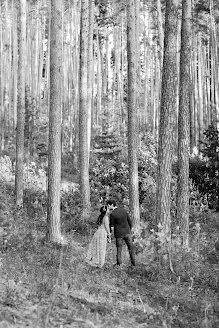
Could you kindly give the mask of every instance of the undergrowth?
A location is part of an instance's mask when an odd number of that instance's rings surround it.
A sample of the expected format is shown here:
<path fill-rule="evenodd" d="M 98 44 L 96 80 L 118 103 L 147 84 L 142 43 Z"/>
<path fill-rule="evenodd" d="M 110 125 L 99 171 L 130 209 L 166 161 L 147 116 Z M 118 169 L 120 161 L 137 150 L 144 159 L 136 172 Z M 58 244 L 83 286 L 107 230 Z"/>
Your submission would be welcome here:
<path fill-rule="evenodd" d="M 204 232 L 205 221 L 211 222 L 211 234 L 215 233 L 213 227 L 218 218 L 215 213 L 204 219 L 194 222 L 192 233 L 191 249 L 185 251 L 179 246 L 177 235 L 173 241 L 171 253 L 164 249 L 162 245 L 163 236 L 159 236 L 159 257 L 155 259 L 153 246 L 156 235 L 143 226 L 142 231 L 143 238 L 135 242 L 137 266 L 133 270 L 129 266 L 129 258 L 125 246 L 123 252 L 123 265 L 119 269 L 114 267 L 116 255 L 115 241 L 108 245 L 106 263 L 102 269 L 93 268 L 85 264 L 84 259 L 88 243 L 95 228 L 96 208 L 93 213 L 93 224 L 88 224 L 87 232 L 82 234 L 80 230 L 76 231 L 76 218 L 70 219 L 63 223 L 63 228 L 66 233 L 69 243 L 65 248 L 56 247 L 46 242 L 44 237 L 46 224 L 44 196 L 32 193 L 25 193 L 25 208 L 19 211 L 14 208 L 13 192 L 1 181 L 0 192 L 1 248 L 0 263 L 0 327 L 32 327 L 36 328 L 63 327 L 161 327 L 176 328 L 181 327 L 196 328 L 200 327 L 215 328 L 219 326 L 218 272 L 219 266 L 208 261 L 207 254 L 211 252 L 214 246 L 209 234 Z M 170 271 L 169 260 L 170 253 L 174 273 Z M 67 200 L 64 206 L 69 204 Z M 65 206 L 63 210 L 68 211 Z"/>
<path fill-rule="evenodd" d="M 66 236 L 68 244 L 62 248 L 52 245 L 46 241 L 46 211 L 45 172 L 37 168 L 33 163 L 25 166 L 25 172 L 24 208 L 19 209 L 14 206 L 14 168 L 9 158 L 5 157 L 0 160 L 0 303 L 0 327 L 31 327 L 35 328 L 70 327 L 152 327 L 176 328 L 180 327 L 191 328 L 215 328 L 219 326 L 219 256 L 215 247 L 219 226 L 219 216 L 217 212 L 209 212 L 199 192 L 192 186 L 192 199 L 190 215 L 190 247 L 186 249 L 182 248 L 177 229 L 173 230 L 170 248 L 166 247 L 166 235 L 155 231 L 151 223 L 154 209 L 154 192 L 148 193 L 142 202 L 142 216 L 140 234 L 134 238 L 137 267 L 130 269 L 127 248 L 123 248 L 123 265 L 119 268 L 114 267 L 116 256 L 115 239 L 108 247 L 106 262 L 102 269 L 96 269 L 89 266 L 84 262 L 87 246 L 95 230 L 99 207 L 98 190 L 92 193 L 92 212 L 89 222 L 83 222 L 80 217 L 81 209 L 81 200 L 77 185 L 73 183 L 62 185 L 61 210 L 62 231 Z M 142 180 L 145 184 L 143 189 L 147 190 L 150 183 L 152 188 L 155 181 L 144 175 Z M 172 214 L 174 220 L 174 206 L 172 206 Z"/>

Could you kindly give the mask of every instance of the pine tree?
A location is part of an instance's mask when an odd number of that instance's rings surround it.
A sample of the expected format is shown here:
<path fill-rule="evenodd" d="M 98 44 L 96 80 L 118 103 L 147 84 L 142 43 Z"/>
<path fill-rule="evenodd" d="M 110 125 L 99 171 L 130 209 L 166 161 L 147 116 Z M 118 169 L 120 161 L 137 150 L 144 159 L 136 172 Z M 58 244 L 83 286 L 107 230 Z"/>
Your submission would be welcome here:
<path fill-rule="evenodd" d="M 177 95 L 177 31 L 178 1 L 172 0 L 166 0 L 165 26 L 164 47 L 163 74 L 162 72 L 161 104 L 160 109 L 159 141 L 158 148 L 158 162 L 157 185 L 156 208 L 156 223 L 161 225 L 165 234 L 168 239 L 170 238 L 170 228 L 171 220 L 170 213 L 172 168 L 174 137 L 174 124 L 176 119 Z"/>
<path fill-rule="evenodd" d="M 90 194 L 89 173 L 88 138 L 88 87 L 87 89 L 88 83 L 88 31 L 89 11 L 88 0 L 81 0 L 81 9 L 80 32 L 80 57 L 79 80 L 79 151 L 80 173 L 80 187 L 82 199 L 82 219 L 86 219 L 89 215 L 90 209 Z"/>
<path fill-rule="evenodd" d="M 138 160 L 137 156 L 138 148 L 138 114 L 136 98 L 137 86 L 137 66 L 138 60 L 136 57 L 136 43 L 135 36 L 136 38 L 135 7 L 135 0 L 129 0 L 127 6 L 127 53 L 128 87 L 127 97 L 128 117 L 128 148 L 129 170 L 129 207 L 136 231 L 138 230 L 140 223 L 139 195 L 138 168 Z"/>
<path fill-rule="evenodd" d="M 65 241 L 61 235 L 60 216 L 60 191 L 61 169 L 61 95 L 60 91 L 62 80 L 62 15 L 63 5 L 62 0 L 51 0 L 51 24 L 50 47 L 50 100 L 49 123 L 49 134 L 48 157 L 48 204 L 47 211 L 48 233 L 49 240 L 55 243 L 61 244 Z"/>
<path fill-rule="evenodd" d="M 189 164 L 190 142 L 190 127 L 189 123 L 190 115 L 189 111 L 190 107 L 190 84 L 191 86 L 190 76 L 191 43 L 191 0 L 184 0 L 182 4 L 182 14 L 181 37 L 180 69 L 179 94 L 179 107 L 178 130 L 178 172 L 177 195 L 177 221 L 179 222 L 180 230 L 182 234 L 183 243 L 184 247 L 189 245 Z"/>
<path fill-rule="evenodd" d="M 16 164 L 15 181 L 15 185 L 16 205 L 23 206 L 23 191 L 24 157 L 24 135 L 25 113 L 25 82 L 26 60 L 26 0 L 20 0 L 18 3 L 18 57 L 18 71 L 17 88 L 18 92 L 17 101 L 17 115 L 16 138 Z"/>

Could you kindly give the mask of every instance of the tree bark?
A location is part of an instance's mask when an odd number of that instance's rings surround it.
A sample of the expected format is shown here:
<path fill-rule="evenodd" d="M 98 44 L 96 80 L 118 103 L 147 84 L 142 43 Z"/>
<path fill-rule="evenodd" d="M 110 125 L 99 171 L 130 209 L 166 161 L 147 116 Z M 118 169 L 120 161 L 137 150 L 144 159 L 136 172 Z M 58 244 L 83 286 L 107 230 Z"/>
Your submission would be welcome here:
<path fill-rule="evenodd" d="M 161 228 L 166 235 L 167 241 L 170 240 L 171 234 L 171 218 L 170 214 L 171 196 L 172 163 L 172 158 L 174 139 L 173 140 L 174 126 L 176 115 L 176 111 L 177 105 L 176 101 L 177 91 L 177 59 L 176 55 L 177 47 L 177 25 L 178 5 L 178 1 L 174 0 L 167 0 L 166 4 L 165 25 L 164 50 L 163 72 L 162 77 L 161 100 L 159 133 L 158 156 L 157 188 L 156 205 L 156 222 Z"/>
<path fill-rule="evenodd" d="M 215 27 L 214 10 L 214 5 L 213 0 L 210 0 L 210 35 L 211 57 L 211 75 L 212 83 L 211 87 L 212 93 L 212 104 L 211 108 L 212 114 L 212 122 L 218 129 L 219 127 L 219 114 L 218 110 L 219 104 L 219 81 L 218 66 L 219 56 L 218 58 L 217 36 L 217 32 Z"/>
<path fill-rule="evenodd" d="M 90 196 L 89 173 L 88 148 L 88 135 L 87 131 L 88 123 L 88 84 L 88 65 L 87 67 L 88 59 L 88 12 L 89 14 L 88 5 L 88 0 L 82 0 L 81 5 L 81 10 L 80 33 L 80 54 L 79 77 L 79 140 L 79 147 L 80 169 L 80 187 L 83 207 L 82 212 L 82 219 L 88 218 L 90 210 Z"/>
<path fill-rule="evenodd" d="M 136 34 L 135 27 L 135 0 L 129 0 L 127 6 L 127 46 L 128 82 L 128 91 L 127 93 L 128 97 L 127 101 L 128 109 L 128 147 L 129 169 L 129 205 L 131 216 L 134 222 L 134 227 L 137 233 L 138 232 L 140 221 L 139 198 L 138 168 L 138 156 L 137 158 L 138 150 L 138 113 L 136 107 L 136 93 L 137 83 L 136 79 L 137 75 L 136 58 L 136 43 L 135 38 Z"/>
<path fill-rule="evenodd" d="M 177 195 L 177 222 L 179 222 L 180 230 L 182 237 L 183 245 L 188 248 L 189 244 L 189 164 L 190 142 L 190 126 L 189 122 L 190 116 L 190 90 L 191 86 L 190 71 L 191 49 L 191 0 L 184 0 L 182 4 L 182 14 L 181 37 L 180 69 L 179 94 L 179 106 L 178 129 L 178 172 Z"/>
<path fill-rule="evenodd" d="M 48 156 L 48 205 L 47 212 L 48 234 L 49 241 L 60 244 L 64 243 L 61 235 L 60 218 L 60 191 L 61 169 L 61 114 L 62 108 L 60 91 L 62 80 L 62 13 L 63 7 L 62 0 L 51 0 L 50 42 L 50 97 L 49 120 L 49 133 Z"/>
<path fill-rule="evenodd" d="M 156 0 L 157 14 L 158 31 L 159 47 L 159 57 L 161 65 L 160 66 L 162 71 L 163 56 L 164 40 L 163 24 L 162 19 L 161 3 L 161 0 Z"/>
<path fill-rule="evenodd" d="M 4 142 L 5 128 L 4 115 L 5 117 L 4 110 L 4 89 L 5 83 L 4 78 L 5 80 L 4 68 L 5 64 L 4 45 L 4 41 L 3 22 L 3 17 L 1 17 L 0 26 L 0 107 L 1 105 L 0 110 L 0 153 L 1 155 L 4 149 Z M 0 5 L 1 7 L 2 5 L 1 3 Z M 2 9 L 0 6 L 1 9 L 2 11 Z"/>
<path fill-rule="evenodd" d="M 25 112 L 25 82 L 26 60 L 26 0 L 20 0 L 18 8 L 18 76 L 17 80 L 18 84 L 17 91 L 18 89 L 17 104 L 17 116 L 16 139 L 16 161 L 15 184 L 15 197 L 17 206 L 23 206 L 23 186 L 24 164 L 24 134 Z"/>
<path fill-rule="evenodd" d="M 88 45 L 88 76 L 87 80 L 88 92 L 88 124 L 87 128 L 88 134 L 88 162 L 89 160 L 90 155 L 91 137 L 91 124 L 92 110 L 92 106 L 93 100 L 92 102 L 93 94 L 93 44 L 93 39 L 94 19 L 94 0 L 89 0 L 89 24 Z"/>

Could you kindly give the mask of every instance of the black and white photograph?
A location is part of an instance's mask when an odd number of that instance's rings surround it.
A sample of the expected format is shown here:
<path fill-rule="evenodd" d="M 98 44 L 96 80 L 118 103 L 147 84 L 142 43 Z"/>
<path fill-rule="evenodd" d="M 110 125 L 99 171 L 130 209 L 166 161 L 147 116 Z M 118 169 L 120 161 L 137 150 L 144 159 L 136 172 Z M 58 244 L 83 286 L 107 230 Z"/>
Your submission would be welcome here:
<path fill-rule="evenodd" d="M 0 0 L 0 328 L 219 328 L 219 0 Z"/>

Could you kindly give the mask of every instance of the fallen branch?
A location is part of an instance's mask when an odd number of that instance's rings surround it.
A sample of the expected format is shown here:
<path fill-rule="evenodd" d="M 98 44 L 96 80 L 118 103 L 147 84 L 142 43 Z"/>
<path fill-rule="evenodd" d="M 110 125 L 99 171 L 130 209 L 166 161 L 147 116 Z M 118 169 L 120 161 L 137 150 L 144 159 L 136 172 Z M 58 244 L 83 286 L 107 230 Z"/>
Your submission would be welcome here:
<path fill-rule="evenodd" d="M 146 313 L 146 310 L 143 302 L 138 289 L 136 286 L 136 290 L 138 294 L 139 299 L 143 307 L 143 312 Z"/>

